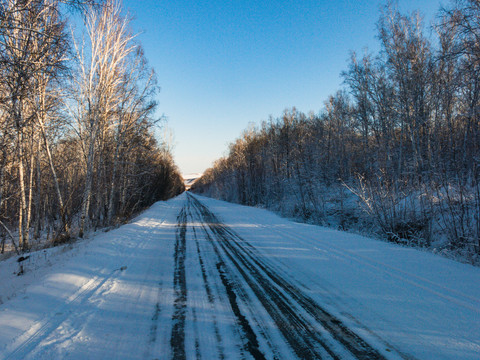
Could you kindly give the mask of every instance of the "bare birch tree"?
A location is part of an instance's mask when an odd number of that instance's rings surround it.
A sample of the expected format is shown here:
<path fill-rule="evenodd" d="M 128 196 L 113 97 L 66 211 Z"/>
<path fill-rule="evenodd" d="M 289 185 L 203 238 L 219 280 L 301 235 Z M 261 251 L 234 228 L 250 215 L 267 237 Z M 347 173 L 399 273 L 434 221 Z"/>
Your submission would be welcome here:
<path fill-rule="evenodd" d="M 90 7 L 86 19 L 87 41 L 75 45 L 77 57 L 78 73 L 73 83 L 74 98 L 76 105 L 74 116 L 76 120 L 76 128 L 83 145 L 85 168 L 85 184 L 83 194 L 80 228 L 80 236 L 83 236 L 85 229 L 88 225 L 88 219 L 91 201 L 95 167 L 101 159 L 100 154 L 97 150 L 102 146 L 101 142 L 105 132 L 110 125 L 111 116 L 118 107 L 120 100 L 119 95 L 124 79 L 123 74 L 126 69 L 126 63 L 128 56 L 136 48 L 132 42 L 134 37 L 131 33 L 129 27 L 129 18 L 121 16 L 121 7 L 119 1 L 109 0 L 100 8 Z"/>

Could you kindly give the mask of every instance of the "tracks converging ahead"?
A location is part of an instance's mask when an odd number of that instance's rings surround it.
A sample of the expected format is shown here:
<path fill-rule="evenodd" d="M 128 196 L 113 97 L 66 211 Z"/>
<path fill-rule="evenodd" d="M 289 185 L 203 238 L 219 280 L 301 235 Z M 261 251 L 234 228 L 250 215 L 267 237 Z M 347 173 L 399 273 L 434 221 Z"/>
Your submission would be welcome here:
<path fill-rule="evenodd" d="M 211 307 L 220 301 L 228 303 L 240 342 L 239 349 L 243 358 L 265 359 L 270 358 L 284 358 L 287 352 L 292 356 L 302 359 L 386 359 L 381 353 L 337 318 L 312 299 L 295 281 L 284 276 L 275 265 L 263 258 L 251 244 L 236 233 L 195 197 L 188 193 L 187 200 L 178 217 L 177 234 L 175 253 L 174 286 L 176 297 L 171 342 L 173 358 L 185 359 L 185 317 L 188 280 L 185 279 L 185 259 L 187 251 L 186 231 L 191 228 L 196 250 L 188 253 L 198 257 L 206 296 Z M 216 336 L 218 358 L 223 358 L 222 347 L 222 338 L 215 319 L 214 324 Z M 210 253 L 207 260 L 201 251 Z M 216 284 L 216 294 L 212 288 L 212 283 Z M 198 338 L 195 342 L 197 348 L 199 343 Z M 211 268 L 206 270 L 207 265 Z"/>

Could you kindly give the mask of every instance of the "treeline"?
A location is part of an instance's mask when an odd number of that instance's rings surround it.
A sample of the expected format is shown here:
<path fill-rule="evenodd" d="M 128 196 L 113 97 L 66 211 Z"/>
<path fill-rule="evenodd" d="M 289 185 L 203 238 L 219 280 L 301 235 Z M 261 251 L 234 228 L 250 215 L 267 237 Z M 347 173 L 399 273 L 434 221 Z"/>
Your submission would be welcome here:
<path fill-rule="evenodd" d="M 420 14 L 402 15 L 392 3 L 385 5 L 378 22 L 378 35 L 382 50 L 377 54 L 352 54 L 348 68 L 343 74 L 345 89 L 329 97 L 320 115 L 306 115 L 294 109 L 284 113 L 282 117 L 265 122 L 259 127 L 248 130 L 230 146 L 229 155 L 217 161 L 194 186 L 194 190 L 219 198 L 244 204 L 265 206 L 311 222 L 335 224 L 340 227 L 380 233 L 392 241 L 459 251 L 474 256 L 480 254 L 480 45 L 480 2 L 476 0 L 457 0 L 447 9 L 441 10 L 432 29 L 433 35 L 427 38 Z"/>
<path fill-rule="evenodd" d="M 140 45 L 130 27 L 130 19 L 123 14 L 120 1 L 44 0 L 0 0 L 0 235 L 2 253 L 7 244 L 26 251 L 41 236 L 52 242 L 64 241 L 74 235 L 83 236 L 87 230 L 118 223 L 157 200 L 168 198 L 183 190 L 182 180 L 166 147 L 155 140 L 153 133 L 157 122 L 154 115 L 157 86 L 154 72 L 148 66 Z M 83 20 L 83 29 L 72 30 L 65 13 L 74 14 Z"/>

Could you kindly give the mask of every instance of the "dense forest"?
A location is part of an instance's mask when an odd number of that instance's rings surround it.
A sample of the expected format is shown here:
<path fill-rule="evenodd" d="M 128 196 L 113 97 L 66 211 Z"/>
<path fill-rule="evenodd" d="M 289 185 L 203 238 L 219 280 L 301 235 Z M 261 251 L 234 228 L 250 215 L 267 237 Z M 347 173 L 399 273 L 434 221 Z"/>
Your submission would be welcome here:
<path fill-rule="evenodd" d="M 131 19 L 123 12 L 120 1 L 42 0 L 0 0 L 0 231 L 1 251 L 10 248 L 20 251 L 39 244 L 51 244 L 65 241 L 73 236 L 83 236 L 88 230 L 118 224 L 155 201 L 168 198 L 183 191 L 183 183 L 167 146 L 157 141 L 154 135 L 155 128 L 161 125 L 154 114 L 158 89 L 154 72 L 149 68 L 141 46 L 131 28 Z M 67 15 L 80 20 L 75 28 Z"/>
<path fill-rule="evenodd" d="M 430 248 L 451 254 L 460 254 L 475 262 L 480 253 L 480 0 L 458 0 L 438 12 L 434 25 L 426 27 L 419 13 L 401 14 L 395 3 L 389 3 L 382 9 L 377 26 L 381 50 L 377 53 L 351 54 L 348 67 L 343 73 L 344 88 L 328 98 L 320 114 L 305 114 L 295 109 L 286 110 L 281 117 L 264 122 L 259 126 L 250 128 L 230 146 L 228 155 L 218 160 L 193 187 L 194 191 L 232 202 L 265 207 L 310 222 L 375 234 L 391 241 Z"/>

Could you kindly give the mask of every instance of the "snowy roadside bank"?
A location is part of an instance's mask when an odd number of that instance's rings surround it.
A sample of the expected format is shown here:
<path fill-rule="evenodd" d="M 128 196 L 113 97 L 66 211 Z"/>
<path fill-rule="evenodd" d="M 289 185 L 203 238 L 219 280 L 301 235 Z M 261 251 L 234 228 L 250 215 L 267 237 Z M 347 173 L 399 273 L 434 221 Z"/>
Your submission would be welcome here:
<path fill-rule="evenodd" d="M 161 273 L 157 268 L 171 264 L 170 242 L 174 229 L 167 224 L 175 224 L 175 214 L 171 209 L 176 199 L 169 202 L 159 202 L 124 226 L 105 233 L 97 233 L 89 239 L 58 247 L 31 253 L 29 259 L 25 261 L 25 275 L 19 276 L 15 275 L 18 265 L 15 257 L 0 263 L 2 271 L 7 270 L 1 286 L 5 300 L 0 306 L 0 359 L 52 359 L 68 357 L 71 352 L 77 353 L 76 358 L 109 358 L 108 351 L 129 347 L 126 353 L 137 354 L 133 349 L 140 347 L 138 337 L 148 339 L 151 314 L 157 300 Z M 118 323 L 117 318 L 138 316 L 137 320 L 128 325 Z M 73 341 L 80 347 L 75 352 L 71 346 Z M 101 309 L 107 298 L 108 307 Z M 106 341 L 111 345 L 101 350 Z M 130 305 L 130 295 L 136 302 Z M 63 346 L 55 346 L 59 342 L 63 342 Z M 131 330 L 124 333 L 126 327 Z"/>

